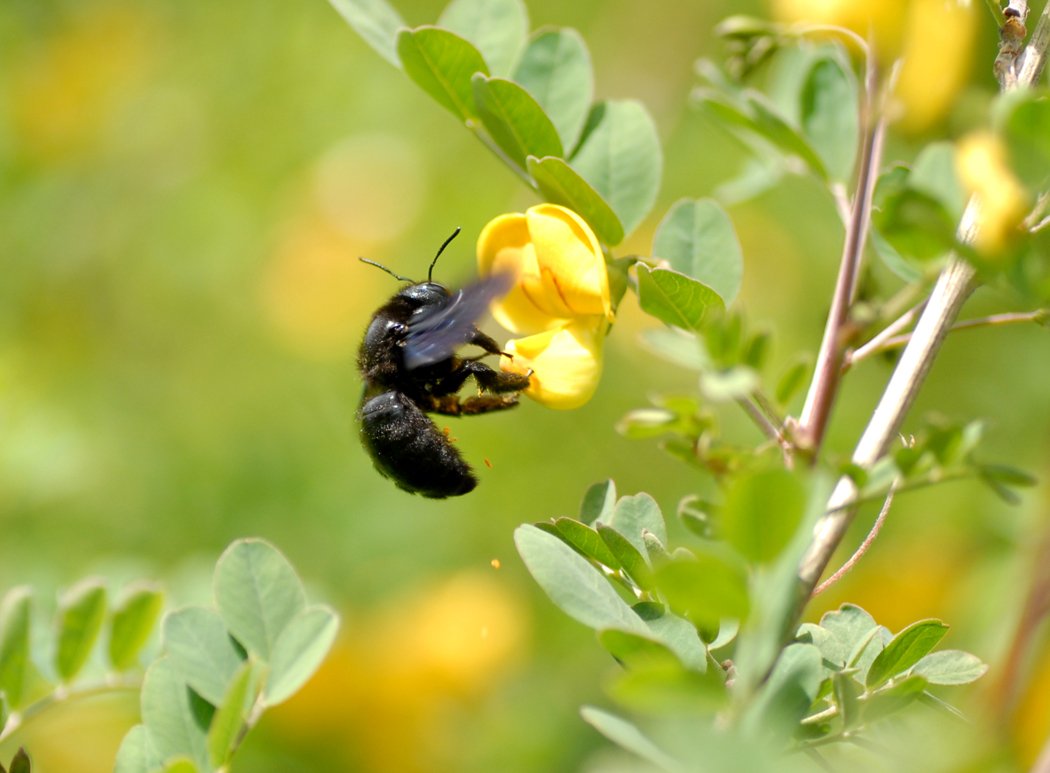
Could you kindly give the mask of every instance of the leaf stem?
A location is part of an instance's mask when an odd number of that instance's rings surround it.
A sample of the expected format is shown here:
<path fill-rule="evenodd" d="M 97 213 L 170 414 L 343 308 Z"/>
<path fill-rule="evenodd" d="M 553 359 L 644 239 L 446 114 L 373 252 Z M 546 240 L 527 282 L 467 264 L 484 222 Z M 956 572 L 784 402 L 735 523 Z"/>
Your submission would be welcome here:
<path fill-rule="evenodd" d="M 849 573 L 868 550 L 881 531 L 889 512 L 900 480 L 896 479 L 891 485 L 878 515 L 869 533 L 848 560 L 835 572 L 814 589 L 812 595 L 815 596 L 821 594 Z"/>

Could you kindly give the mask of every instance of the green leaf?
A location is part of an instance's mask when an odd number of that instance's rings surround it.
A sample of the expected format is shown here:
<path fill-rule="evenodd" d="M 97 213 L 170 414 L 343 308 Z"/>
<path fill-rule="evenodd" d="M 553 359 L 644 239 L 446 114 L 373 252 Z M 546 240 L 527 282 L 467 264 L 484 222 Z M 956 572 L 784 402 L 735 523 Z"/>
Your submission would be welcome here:
<path fill-rule="evenodd" d="M 30 647 L 31 591 L 27 586 L 19 586 L 8 591 L 0 604 L 0 693 L 3 693 L 10 708 L 17 709 L 22 706 L 25 686 L 30 667 L 29 651 Z"/>
<path fill-rule="evenodd" d="M 613 628 L 645 634 L 648 629 L 620 597 L 600 571 L 558 538 L 530 525 L 522 525 L 514 533 L 516 547 L 531 575 L 556 605 L 572 618 L 595 630 Z"/>
<path fill-rule="evenodd" d="M 633 724 L 627 720 L 594 707 L 585 706 L 580 709 L 583 719 L 609 740 L 655 766 L 660 770 L 677 772 L 684 769 L 677 762 L 648 738 Z"/>
<path fill-rule="evenodd" d="M 580 508 L 579 520 L 585 524 L 590 524 L 597 520 L 604 520 L 615 506 L 617 499 L 616 489 L 614 481 L 608 480 L 591 485 L 585 493 Z"/>
<path fill-rule="evenodd" d="M 268 706 L 277 705 L 295 694 L 315 673 L 330 650 L 338 631 L 338 615 L 329 607 L 322 605 L 313 605 L 306 608 L 290 621 L 276 641 L 271 659 L 269 675 L 264 693 L 264 700 Z"/>
<path fill-rule="evenodd" d="M 1001 134 L 1010 159 L 1011 168 L 1022 181 L 1035 191 L 1044 189 L 1050 174 L 1050 102 L 1045 91 L 1027 90 L 1018 90 L 1011 94 L 1001 96 L 995 108 L 995 122 Z"/>
<path fill-rule="evenodd" d="M 257 667 L 253 661 L 249 660 L 243 662 L 233 677 L 226 692 L 216 706 L 216 710 L 207 733 L 207 747 L 211 765 L 217 768 L 228 762 L 250 713 L 253 699 L 253 684 L 256 680 L 256 671 Z"/>
<path fill-rule="evenodd" d="M 919 191 L 934 198 L 942 204 L 953 220 L 958 221 L 965 207 L 967 195 L 958 177 L 954 144 L 947 142 L 935 142 L 925 146 L 917 156 L 908 179 L 909 185 Z"/>
<path fill-rule="evenodd" d="M 741 568 L 715 552 L 706 550 L 691 557 L 677 557 L 672 561 L 655 569 L 655 580 L 657 588 L 672 610 L 689 619 L 699 626 L 714 629 L 723 618 L 742 619 L 746 617 L 750 606 L 746 574 Z"/>
<path fill-rule="evenodd" d="M 925 678 L 916 675 L 908 677 L 886 688 L 877 691 L 864 702 L 862 710 L 862 718 L 865 723 L 872 722 L 899 711 L 923 696 L 928 683 Z"/>
<path fill-rule="evenodd" d="M 127 587 L 117 602 L 111 616 L 108 649 L 109 662 L 118 671 L 125 671 L 136 665 L 138 656 L 148 640 L 163 610 L 164 596 L 159 587 L 151 583 L 137 583 Z"/>
<path fill-rule="evenodd" d="M 659 506 L 653 497 L 643 492 L 635 495 L 622 497 L 617 503 L 607 523 L 625 537 L 644 555 L 646 550 L 643 533 L 647 529 L 663 543 L 667 542 L 666 524 Z"/>
<path fill-rule="evenodd" d="M 331 4 L 350 26 L 381 56 L 396 67 L 400 67 L 396 49 L 396 38 L 398 30 L 406 25 L 396 10 L 385 0 L 328 0 Z"/>
<path fill-rule="evenodd" d="M 208 769 L 207 731 L 214 713 L 213 708 L 193 692 L 179 674 L 169 657 L 165 656 L 155 661 L 146 672 L 141 692 L 141 714 L 143 722 L 149 732 L 149 737 L 160 759 L 167 760 L 175 756 L 187 755 L 202 768 Z"/>
<path fill-rule="evenodd" d="M 628 668 L 643 664 L 656 662 L 663 663 L 671 662 L 679 663 L 677 656 L 664 644 L 648 635 L 614 629 L 606 629 L 598 631 L 598 638 L 600 645 L 623 665 Z"/>
<path fill-rule="evenodd" d="M 742 130 L 765 143 L 767 148 L 771 145 L 782 153 L 800 159 L 820 180 L 828 180 L 828 174 L 823 161 L 804 137 L 785 120 L 765 97 L 755 92 L 748 92 L 733 98 L 706 88 L 695 93 L 700 106 L 725 126 L 729 132 L 735 136 Z M 760 152 L 761 146 L 755 150 Z"/>
<path fill-rule="evenodd" d="M 988 670 L 988 666 L 973 654 L 958 650 L 944 650 L 927 654 L 915 664 L 910 673 L 926 678 L 930 684 L 947 685 L 956 685 L 967 684 L 977 680 Z"/>
<path fill-rule="evenodd" d="M 679 431 L 683 428 L 681 418 L 674 412 L 658 408 L 645 408 L 631 411 L 622 418 L 616 425 L 616 431 L 630 439 L 648 439 Z"/>
<path fill-rule="evenodd" d="M 632 608 L 645 622 L 650 631 L 650 637 L 654 638 L 668 647 L 687 668 L 703 673 L 707 671 L 708 661 L 707 651 L 698 634 L 696 627 L 688 621 L 666 611 L 662 605 L 638 603 Z"/>
<path fill-rule="evenodd" d="M 403 68 L 407 75 L 440 104 L 464 121 L 478 118 L 471 79 L 475 73 L 480 72 L 487 75 L 489 71 L 481 54 L 465 39 L 447 30 L 429 26 L 425 26 L 410 30 L 402 30 L 397 37 L 397 52 Z"/>
<path fill-rule="evenodd" d="M 623 570 L 635 583 L 638 587 L 644 590 L 652 590 L 652 571 L 643 554 L 629 539 L 615 529 L 600 522 L 597 526 L 597 532 L 606 545 L 616 558 Z"/>
<path fill-rule="evenodd" d="M 626 235 L 633 231 L 653 207 L 659 188 L 662 171 L 662 152 L 655 125 L 648 112 L 641 103 L 629 100 L 598 103 L 591 111 L 580 146 L 572 158 L 572 166 L 591 184 L 617 215 Z"/>
<path fill-rule="evenodd" d="M 948 626 L 937 619 L 917 621 L 899 632 L 879 654 L 872 663 L 865 678 L 865 684 L 870 689 L 878 687 L 893 677 L 909 670 L 934 648 L 947 632 Z"/>
<path fill-rule="evenodd" d="M 905 259 L 923 262 L 940 257 L 956 247 L 955 230 L 955 220 L 944 203 L 935 195 L 914 186 L 912 173 L 898 166 L 882 174 L 877 183 L 872 221 L 879 234 L 893 250 Z"/>
<path fill-rule="evenodd" d="M 154 743 L 148 728 L 141 723 L 132 727 L 130 731 L 124 736 L 116 756 L 114 773 L 151 773 L 162 766 L 164 760 Z"/>
<path fill-rule="evenodd" d="M 869 240 L 875 252 L 885 266 L 898 277 L 908 283 L 916 283 L 922 279 L 923 273 L 915 264 L 904 257 L 882 236 L 876 228 L 871 228 L 869 235 Z"/>
<path fill-rule="evenodd" d="M 521 86 L 509 80 L 488 77 L 478 72 L 472 79 L 473 92 L 478 113 L 484 126 L 494 141 L 517 166 L 525 170 L 527 156 L 563 156 L 563 149 L 556 129 L 535 99 Z"/>
<path fill-rule="evenodd" d="M 542 194 L 549 202 L 563 205 L 579 214 L 591 227 L 602 243 L 611 246 L 618 244 L 624 239 L 624 228 L 618 216 L 592 185 L 562 159 L 554 156 L 539 158 L 531 156 L 526 159 L 527 169 Z"/>
<path fill-rule="evenodd" d="M 59 603 L 55 659 L 55 670 L 64 684 L 70 682 L 81 670 L 89 658 L 101 631 L 106 615 L 106 588 L 100 580 L 89 578 L 78 583 L 65 594 Z"/>
<path fill-rule="evenodd" d="M 227 691 L 230 683 L 243 661 L 221 617 L 214 610 L 195 606 L 181 609 L 171 613 L 165 618 L 163 626 L 163 647 L 171 668 L 176 669 L 181 679 L 205 699 L 214 705 L 218 705 Z"/>
<path fill-rule="evenodd" d="M 19 747 L 12 759 L 9 769 L 9 773 L 31 773 L 31 762 L 29 756 L 23 747 Z"/>
<path fill-rule="evenodd" d="M 787 470 L 775 469 L 742 474 L 733 479 L 729 486 L 721 513 L 722 528 L 725 539 L 745 557 L 759 563 L 769 563 L 779 556 L 795 534 L 804 515 L 807 497 L 806 488 L 796 476 Z"/>
<path fill-rule="evenodd" d="M 743 270 L 743 256 L 732 222 L 718 203 L 711 199 L 681 199 L 673 205 L 657 228 L 653 244 L 653 257 L 667 260 L 671 268 L 702 283 L 717 293 L 727 306 L 734 300 L 740 288 Z"/>
<path fill-rule="evenodd" d="M 819 645 L 824 659 L 839 669 L 853 664 L 848 662 L 851 654 L 860 642 L 864 642 L 866 646 L 871 640 L 871 633 L 879 626 L 870 614 L 858 606 L 851 604 L 844 604 L 839 609 L 825 613 L 820 620 L 820 627 L 829 633 L 829 638 L 813 642 Z"/>
<path fill-rule="evenodd" d="M 584 556 L 592 559 L 612 570 L 616 570 L 621 567 L 620 562 L 610 550 L 596 530 L 585 524 L 572 518 L 562 517 L 554 520 L 553 524 L 558 535 L 568 544 L 573 547 Z"/>
<path fill-rule="evenodd" d="M 720 369 L 712 369 L 702 374 L 699 385 L 701 394 L 710 402 L 724 402 L 744 398 L 753 393 L 760 385 L 760 380 L 757 373 L 751 367 L 741 366 Z"/>
<path fill-rule="evenodd" d="M 214 595 L 222 617 L 233 636 L 248 650 L 268 662 L 275 642 L 289 621 L 305 607 L 305 595 L 300 581 L 293 567 L 277 549 L 262 539 L 236 540 L 221 556 L 216 567 L 214 581 Z"/>
<path fill-rule="evenodd" d="M 537 33 L 529 42 L 514 71 L 513 80 L 521 84 L 539 103 L 557 129 L 563 147 L 568 150 L 575 148 L 585 123 L 593 96 L 594 82 L 589 52 L 579 33 L 571 29 L 557 29 Z"/>
<path fill-rule="evenodd" d="M 743 721 L 744 726 L 757 736 L 782 740 L 789 738 L 814 701 L 824 677 L 820 651 L 812 644 L 794 643 L 787 646 L 780 655 L 768 680 L 764 683 L 758 696 L 749 709 Z"/>
<path fill-rule="evenodd" d="M 687 330 L 699 329 L 708 310 L 712 308 L 719 310 L 725 309 L 723 302 L 716 292 L 700 282 L 676 271 L 658 268 L 654 269 L 639 263 L 638 268 L 638 284 L 639 304 L 643 311 L 667 324 Z"/>
<path fill-rule="evenodd" d="M 452 0 L 441 14 L 438 25 L 455 33 L 472 43 L 482 55 L 491 72 L 497 74 L 508 74 L 524 44 L 528 31 L 528 21 L 526 8 L 520 0 Z"/>
<path fill-rule="evenodd" d="M 852 175 L 859 140 L 858 91 L 856 81 L 852 73 L 835 54 L 819 58 L 810 69 L 803 84 L 800 96 L 800 119 L 803 134 L 820 157 L 831 179 L 846 183 Z"/>

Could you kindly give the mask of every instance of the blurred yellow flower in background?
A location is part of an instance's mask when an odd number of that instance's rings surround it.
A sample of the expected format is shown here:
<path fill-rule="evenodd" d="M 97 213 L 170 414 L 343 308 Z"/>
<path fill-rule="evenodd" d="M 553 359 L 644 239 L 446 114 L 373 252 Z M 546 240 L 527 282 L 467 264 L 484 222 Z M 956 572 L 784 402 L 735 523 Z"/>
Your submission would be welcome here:
<path fill-rule="evenodd" d="M 522 213 L 503 214 L 487 224 L 478 238 L 477 253 L 481 276 L 504 272 L 515 275 L 515 284 L 506 296 L 493 304 L 493 315 L 499 323 L 512 332 L 525 336 L 508 342 L 501 366 L 506 371 L 521 373 L 532 371 L 531 383 L 525 394 L 550 408 L 571 409 L 585 404 L 596 391 L 602 368 L 602 345 L 613 316 L 607 270 L 600 242 L 581 216 L 560 205 L 540 204 Z"/>
<path fill-rule="evenodd" d="M 966 136 L 959 142 L 956 164 L 962 186 L 977 198 L 980 208 L 977 234 L 973 244 L 985 257 L 994 257 L 1008 248 L 1028 210 L 1029 205 L 1027 193 L 1008 165 L 1006 149 L 999 137 L 989 131 L 979 131 Z"/>
<path fill-rule="evenodd" d="M 885 67 L 899 58 L 902 62 L 895 90 L 897 128 L 910 133 L 928 130 L 944 117 L 967 80 L 977 31 L 977 4 L 961 0 L 772 0 L 773 15 L 784 21 L 844 27 L 873 42 L 875 59 Z"/>
<path fill-rule="evenodd" d="M 375 773 L 409 773 L 448 769 L 462 753 L 462 739 L 449 724 L 455 720 L 456 708 L 470 707 L 498 689 L 500 679 L 522 656 L 526 614 L 519 599 L 490 573 L 464 572 L 435 582 L 406 598 L 396 599 L 367 618 L 355 620 L 349 614 L 345 633 L 314 678 L 295 697 L 274 712 L 273 720 L 279 731 L 341 748 L 348 765 Z"/>

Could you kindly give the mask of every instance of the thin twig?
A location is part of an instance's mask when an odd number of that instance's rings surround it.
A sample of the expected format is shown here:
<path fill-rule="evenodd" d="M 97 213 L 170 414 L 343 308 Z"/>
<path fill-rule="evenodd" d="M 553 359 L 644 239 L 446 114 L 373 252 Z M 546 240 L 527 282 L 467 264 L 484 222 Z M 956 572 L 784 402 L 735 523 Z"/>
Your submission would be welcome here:
<path fill-rule="evenodd" d="M 893 501 L 899 482 L 899 478 L 891 484 L 882 507 L 870 531 L 861 544 L 847 561 L 834 573 L 815 588 L 812 594 L 814 596 L 821 594 L 845 576 L 859 561 L 871 546 L 883 527 Z"/>
<path fill-rule="evenodd" d="M 949 332 L 954 332 L 989 327 L 1028 323 L 1043 323 L 1050 315 L 1050 310 L 1044 309 L 1040 309 L 1028 312 L 1016 312 L 1004 313 L 966 320 L 958 322 L 951 327 Z M 911 334 L 893 335 L 884 338 L 881 334 L 850 354 L 847 358 L 847 364 L 853 364 L 875 354 L 896 349 L 906 345 L 911 339 Z"/>
<path fill-rule="evenodd" d="M 847 368 L 856 363 L 877 352 L 884 350 L 886 341 L 892 339 L 902 330 L 911 325 L 923 308 L 924 304 L 920 304 L 911 308 L 887 326 L 863 345 L 854 350 L 847 352 L 845 357 L 843 367 Z"/>
<path fill-rule="evenodd" d="M 880 162 L 885 126 L 884 110 L 876 110 L 877 70 L 869 57 L 865 81 L 865 103 L 862 111 L 863 121 L 868 127 L 862 147 L 857 185 L 844 241 L 838 277 L 812 380 L 799 420 L 799 438 L 815 458 L 823 439 L 838 390 L 848 335 L 850 311 L 855 294 L 869 225 L 874 187 Z"/>
<path fill-rule="evenodd" d="M 785 466 L 790 470 L 793 465 L 793 447 L 780 428 L 773 424 L 756 401 L 748 397 L 737 397 L 736 401 L 748 415 L 765 436 L 779 445 L 783 455 Z"/>

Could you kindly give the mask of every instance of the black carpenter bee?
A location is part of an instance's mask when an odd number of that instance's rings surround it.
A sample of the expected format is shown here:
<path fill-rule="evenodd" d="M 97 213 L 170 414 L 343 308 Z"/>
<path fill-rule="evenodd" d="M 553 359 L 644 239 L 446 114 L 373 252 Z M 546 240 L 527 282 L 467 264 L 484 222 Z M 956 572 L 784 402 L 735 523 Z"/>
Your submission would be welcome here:
<path fill-rule="evenodd" d="M 410 284 L 375 311 L 358 352 L 358 367 L 365 383 L 358 414 L 361 439 L 377 470 L 405 491 L 437 499 L 461 495 L 473 490 L 478 483 L 469 466 L 447 437 L 426 414 L 431 413 L 454 416 L 473 415 L 515 407 L 519 392 L 528 386 L 530 376 L 501 372 L 479 361 L 485 356 L 502 354 L 497 342 L 474 325 L 493 300 L 509 291 L 512 280 L 508 274 L 495 274 L 454 292 L 432 280 L 433 269 L 442 252 L 459 233 L 459 228 L 442 244 L 431 264 L 426 282 L 415 283 L 368 259 L 363 260 Z M 471 375 L 483 393 L 461 399 L 457 393 Z M 468 343 L 484 350 L 475 357 L 456 357 L 455 350 Z"/>

